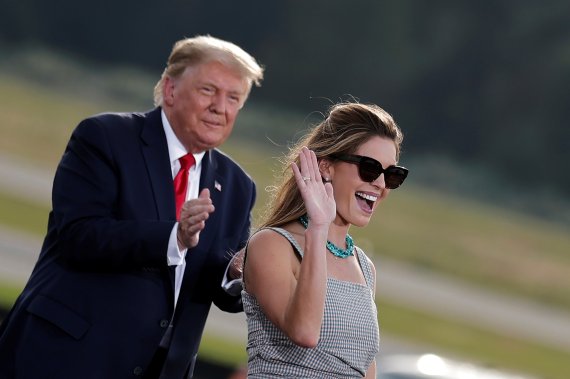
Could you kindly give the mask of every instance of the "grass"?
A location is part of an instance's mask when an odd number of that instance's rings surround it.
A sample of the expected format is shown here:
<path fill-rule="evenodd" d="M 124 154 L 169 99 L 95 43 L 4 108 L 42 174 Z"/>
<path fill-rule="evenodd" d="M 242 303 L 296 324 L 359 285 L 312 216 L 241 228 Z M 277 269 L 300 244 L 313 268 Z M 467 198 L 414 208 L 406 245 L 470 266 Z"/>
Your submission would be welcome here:
<path fill-rule="evenodd" d="M 484 365 L 511 371 L 536 375 L 542 378 L 557 379 L 566 379 L 568 375 L 570 353 L 561 351 L 527 341 L 493 333 L 449 319 L 445 319 L 386 302 L 378 302 L 380 327 L 383 333 L 420 341 L 447 351 L 453 356 L 475 361 Z"/>
<path fill-rule="evenodd" d="M 365 229 L 354 228 L 350 230 L 357 243 L 373 256 L 385 256 L 404 261 L 481 285 L 493 290 L 532 298 L 538 302 L 570 309 L 570 257 L 567 253 L 570 249 L 570 230 L 563 225 L 546 221 L 461 198 L 429 191 L 414 185 L 412 181 L 391 194 L 387 201 L 381 205 L 371 222 Z M 257 147 L 251 148 L 246 144 L 235 142 L 226 148 L 251 174 L 258 185 L 258 199 L 254 215 L 258 218 L 268 197 L 264 188 L 272 184 L 276 152 Z"/>
<path fill-rule="evenodd" d="M 367 228 L 350 230 L 356 242 L 373 256 L 386 256 L 459 278 L 498 291 L 515 294 L 570 310 L 570 229 L 567 224 L 550 222 L 467 199 L 430 190 L 414 179 L 412 174 L 405 186 L 392 193 Z M 110 110 L 148 109 L 149 103 L 118 102 L 116 96 L 107 96 L 95 86 L 86 85 L 79 89 L 52 82 L 47 85 L 18 76 L 4 70 L 0 74 L 0 136 L 0 150 L 41 167 L 55 168 L 73 127 L 83 118 L 94 113 Z M 439 346 L 457 354 L 502 367 L 540 374 L 550 379 L 565 378 L 561 373 L 565 363 L 570 361 L 569 355 L 524 341 L 507 338 L 454 322 L 381 302 L 379 306 L 383 333 L 406 337 Z M 253 215 L 258 219 L 267 200 L 265 187 L 272 184 L 275 159 L 283 149 L 268 142 L 262 145 L 250 143 L 251 128 L 242 136 L 237 125 L 235 134 L 222 149 L 230 153 L 250 173 L 257 183 L 258 199 Z M 45 232 L 48 210 L 47 205 L 33 204 L 15 194 L 0 192 L 0 223 L 40 236 Z M 237 346 L 217 336 L 205 336 L 200 353 L 212 360 L 220 359 L 239 364 L 245 362 L 245 346 Z M 270 139 L 274 136 L 262 129 L 263 125 L 292 125 L 297 128 L 304 124 L 300 118 L 296 123 L 290 114 L 259 110 L 249 104 L 244 111 L 242 122 L 251 123 Z M 0 282 L 0 305 L 11 305 L 19 291 L 19 287 Z M 107 77 L 95 77 L 91 71 L 87 83 L 106 83 Z M 295 131 L 285 134 L 293 136 Z"/>
<path fill-rule="evenodd" d="M 3 209 L 0 213 L 0 224 L 8 225 L 13 228 L 36 235 L 41 236 L 45 233 L 46 229 L 49 207 L 31 203 L 18 197 L 8 193 L 0 191 L 0 209 Z"/>
<path fill-rule="evenodd" d="M 87 101 L 57 92 L 29 82 L 0 74 L 0 110 L 3 120 L 1 128 L 3 138 L 0 141 L 0 148 L 2 152 L 24 157 L 43 166 L 48 165 L 55 166 L 63 150 L 72 128 L 84 115 L 99 111 L 97 107 L 90 105 Z"/>
<path fill-rule="evenodd" d="M 570 249 L 570 235 L 568 227 L 478 203 L 471 202 L 463 198 L 442 195 L 414 187 L 408 187 L 400 192 L 394 191 L 367 228 L 362 230 L 354 229 L 353 234 L 359 242 L 378 254 L 402 260 L 484 286 L 493 290 L 525 296 L 541 302 L 570 309 L 570 257 L 567 253 Z"/>
<path fill-rule="evenodd" d="M 14 283 L 10 283 L 5 281 L 0 281 L 0 308 L 8 309 L 12 306 L 22 290 L 22 286 L 16 285 Z"/>
<path fill-rule="evenodd" d="M 247 355 L 245 345 L 242 343 L 212 334 L 205 334 L 202 339 L 199 349 L 199 357 L 208 361 L 230 367 L 237 367 L 247 363 Z"/>

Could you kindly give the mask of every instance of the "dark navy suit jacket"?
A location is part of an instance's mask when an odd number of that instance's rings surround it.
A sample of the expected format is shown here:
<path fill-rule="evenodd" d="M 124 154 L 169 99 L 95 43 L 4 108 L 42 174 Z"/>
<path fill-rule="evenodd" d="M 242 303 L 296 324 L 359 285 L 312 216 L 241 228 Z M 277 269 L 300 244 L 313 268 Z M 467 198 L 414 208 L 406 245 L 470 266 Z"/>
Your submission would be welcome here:
<path fill-rule="evenodd" d="M 166 254 L 169 237 L 175 222 L 175 204 L 170 161 L 159 108 L 147 113 L 103 114 L 82 121 L 74 131 L 56 173 L 53 188 L 53 209 L 49 215 L 48 230 L 38 261 L 21 295 L 0 328 L 0 378 L 76 378 L 121 379 L 143 375 L 173 315 L 173 277 L 167 266 Z M 200 188 L 209 188 L 215 209 L 201 234 L 198 246 L 188 250 L 186 270 L 173 322 L 173 335 L 162 377 L 167 379 L 190 378 L 207 316 L 212 302 L 225 311 L 242 312 L 241 299 L 227 294 L 221 287 L 222 277 L 231 256 L 245 244 L 250 232 L 250 213 L 255 200 L 255 185 L 249 176 L 233 161 L 217 149 L 206 152 L 202 164 Z"/>

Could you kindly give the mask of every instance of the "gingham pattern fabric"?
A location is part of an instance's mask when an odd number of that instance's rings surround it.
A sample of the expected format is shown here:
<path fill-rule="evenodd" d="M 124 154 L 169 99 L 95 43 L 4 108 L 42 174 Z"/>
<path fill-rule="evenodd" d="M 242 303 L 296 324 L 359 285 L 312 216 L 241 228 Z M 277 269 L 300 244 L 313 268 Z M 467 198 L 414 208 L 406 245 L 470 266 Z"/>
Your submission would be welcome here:
<path fill-rule="evenodd" d="M 242 292 L 242 298 L 248 326 L 248 378 L 360 378 L 365 376 L 366 372 L 379 350 L 379 331 L 376 307 L 373 298 L 373 290 L 374 280 L 372 270 L 364 252 L 356 247 L 358 261 L 363 272 L 367 285 L 343 281 L 332 278 L 328 278 L 323 322 L 318 345 L 314 348 L 304 348 L 296 345 L 268 319 L 262 311 L 255 297 L 249 294 L 245 288 Z M 270 228 L 286 237 L 302 259 L 303 253 L 296 241 L 287 231 L 279 228 Z"/>

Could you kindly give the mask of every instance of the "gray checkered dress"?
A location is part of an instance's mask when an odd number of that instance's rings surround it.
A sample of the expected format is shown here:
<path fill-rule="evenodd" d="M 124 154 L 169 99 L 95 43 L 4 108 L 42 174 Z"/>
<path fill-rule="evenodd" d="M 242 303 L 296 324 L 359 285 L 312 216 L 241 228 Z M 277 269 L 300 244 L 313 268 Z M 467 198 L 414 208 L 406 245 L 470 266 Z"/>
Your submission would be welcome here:
<path fill-rule="evenodd" d="M 367 285 L 363 285 L 331 278 L 327 279 L 327 289 L 324 314 L 318 345 L 314 348 L 304 348 L 295 344 L 265 316 L 256 299 L 244 289 L 242 293 L 243 306 L 247 317 L 248 333 L 247 351 L 248 355 L 248 378 L 363 378 L 379 350 L 379 331 L 376 308 L 373 297 L 374 280 L 372 270 L 364 252 L 356 247 L 358 261 L 363 272 Z M 270 228 L 286 237 L 302 259 L 303 253 L 295 239 L 285 230 L 278 228 Z"/>

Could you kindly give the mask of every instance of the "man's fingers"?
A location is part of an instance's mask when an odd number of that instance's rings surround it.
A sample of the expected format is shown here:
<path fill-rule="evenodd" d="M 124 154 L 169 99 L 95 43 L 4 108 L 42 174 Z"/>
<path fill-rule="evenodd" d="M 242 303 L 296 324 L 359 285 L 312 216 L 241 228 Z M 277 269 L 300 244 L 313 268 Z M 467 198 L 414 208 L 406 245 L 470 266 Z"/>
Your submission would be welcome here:
<path fill-rule="evenodd" d="M 192 214 L 188 213 L 182 214 L 180 219 L 180 223 L 182 223 L 185 228 L 201 223 L 205 222 L 209 217 L 210 212 L 203 211 L 196 214 Z"/>
<path fill-rule="evenodd" d="M 204 188 L 200 193 L 198 198 L 210 198 L 210 192 L 208 188 Z"/>
<path fill-rule="evenodd" d="M 184 203 L 180 217 L 180 223 L 179 225 L 182 238 L 187 247 L 193 247 L 197 245 L 199 237 L 199 233 L 205 228 L 205 224 L 210 215 L 215 209 L 210 198 L 210 191 L 205 187 L 200 193 L 198 198 L 190 200 Z"/>
<path fill-rule="evenodd" d="M 183 233 L 188 234 L 186 235 L 191 236 L 203 230 L 205 226 L 205 222 L 204 221 L 200 221 L 200 222 L 194 224 L 190 224 L 186 227 L 182 228 Z"/>
<path fill-rule="evenodd" d="M 208 213 L 212 213 L 215 209 L 209 198 L 199 198 L 190 200 L 183 204 L 182 211 L 180 217 L 185 218 L 205 212 Z"/>
<path fill-rule="evenodd" d="M 189 217 L 203 213 L 212 213 L 215 209 L 213 205 L 208 203 L 204 204 L 201 204 L 186 202 L 183 207 L 183 211 L 184 213 L 180 216 L 183 217 Z"/>

